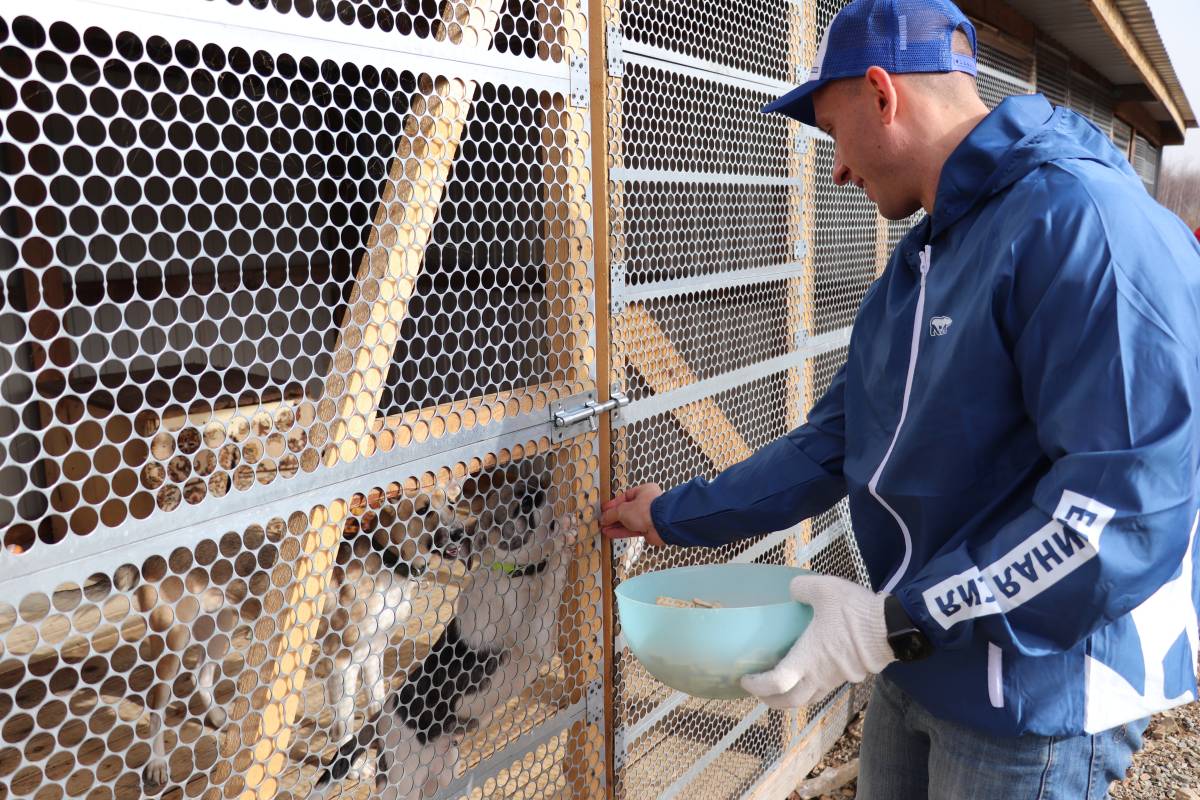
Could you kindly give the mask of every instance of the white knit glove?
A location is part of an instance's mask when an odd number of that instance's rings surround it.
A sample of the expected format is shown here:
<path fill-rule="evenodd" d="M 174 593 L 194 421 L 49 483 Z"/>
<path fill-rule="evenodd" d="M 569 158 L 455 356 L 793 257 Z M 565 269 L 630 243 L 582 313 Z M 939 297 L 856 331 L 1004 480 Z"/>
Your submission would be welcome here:
<path fill-rule="evenodd" d="M 793 600 L 811 605 L 814 611 L 812 622 L 776 667 L 770 671 L 743 676 L 742 687 L 771 708 L 780 709 L 807 706 L 847 682 L 859 682 L 880 671 L 896 658 L 888 641 L 884 612 L 885 594 L 877 594 L 860 585 L 838 577 L 802 574 L 789 583 Z"/>

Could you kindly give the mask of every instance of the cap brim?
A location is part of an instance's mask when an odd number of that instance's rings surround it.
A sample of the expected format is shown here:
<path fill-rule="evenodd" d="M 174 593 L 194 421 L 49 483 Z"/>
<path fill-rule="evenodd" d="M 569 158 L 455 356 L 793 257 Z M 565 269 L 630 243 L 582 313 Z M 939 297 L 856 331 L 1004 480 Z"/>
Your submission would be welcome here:
<path fill-rule="evenodd" d="M 815 112 L 812 100 L 813 93 L 827 83 L 828 79 L 820 79 L 806 82 L 768 104 L 761 109 L 762 113 L 781 113 L 786 116 L 811 126 L 816 126 Z"/>

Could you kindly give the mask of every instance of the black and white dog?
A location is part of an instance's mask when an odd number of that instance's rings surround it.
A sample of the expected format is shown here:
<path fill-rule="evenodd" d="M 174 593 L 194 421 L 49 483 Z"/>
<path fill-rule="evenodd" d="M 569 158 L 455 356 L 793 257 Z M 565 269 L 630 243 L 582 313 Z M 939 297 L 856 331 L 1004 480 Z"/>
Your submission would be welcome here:
<path fill-rule="evenodd" d="M 456 601 L 456 612 L 426 656 L 409 670 L 399 690 L 387 692 L 378 709 L 368 709 L 366 722 L 356 735 L 342 739 L 333 762 L 323 769 L 313 788 L 323 794 L 344 777 L 363 779 L 373 775 L 377 787 L 390 786 L 400 800 L 415 800 L 451 783 L 458 758 L 457 742 L 471 727 L 487 724 L 491 714 L 534 682 L 542 665 L 556 651 L 558 612 L 577 529 L 553 513 L 558 499 L 540 457 L 495 468 L 465 481 L 461 498 L 437 514 L 445 528 L 434 536 L 443 557 L 466 564 L 468 580 Z M 364 764 L 368 750 L 375 750 L 374 766 Z"/>

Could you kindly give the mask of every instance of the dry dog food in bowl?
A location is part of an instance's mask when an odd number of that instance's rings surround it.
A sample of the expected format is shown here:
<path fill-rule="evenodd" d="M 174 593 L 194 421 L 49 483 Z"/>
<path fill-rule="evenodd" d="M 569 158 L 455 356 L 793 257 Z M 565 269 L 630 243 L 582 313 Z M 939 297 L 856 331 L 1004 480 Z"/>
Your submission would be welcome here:
<path fill-rule="evenodd" d="M 745 674 L 772 669 L 806 628 L 812 616 L 812 607 L 790 600 L 789 581 L 806 570 L 787 566 L 752 564 L 725 564 L 669 569 L 637 576 L 619 584 L 616 590 L 621 629 L 630 650 L 654 677 L 675 689 L 697 697 L 728 699 L 748 696 L 738 681 Z"/>

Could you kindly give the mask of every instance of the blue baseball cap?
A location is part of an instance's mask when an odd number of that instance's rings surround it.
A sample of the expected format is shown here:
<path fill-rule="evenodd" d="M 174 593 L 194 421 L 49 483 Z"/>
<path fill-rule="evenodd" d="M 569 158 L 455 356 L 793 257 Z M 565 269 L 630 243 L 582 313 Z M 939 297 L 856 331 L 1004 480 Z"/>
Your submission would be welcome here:
<path fill-rule="evenodd" d="M 853 0 L 838 13 L 824 33 L 808 81 L 762 108 L 763 113 L 779 112 L 808 125 L 816 125 L 812 96 L 817 89 L 834 80 L 864 76 L 870 67 L 877 66 L 893 74 L 911 73 L 964 72 L 976 76 L 976 30 L 965 15 L 949 0 Z M 954 53 L 952 46 L 953 34 L 961 28 L 971 42 L 972 56 Z"/>

